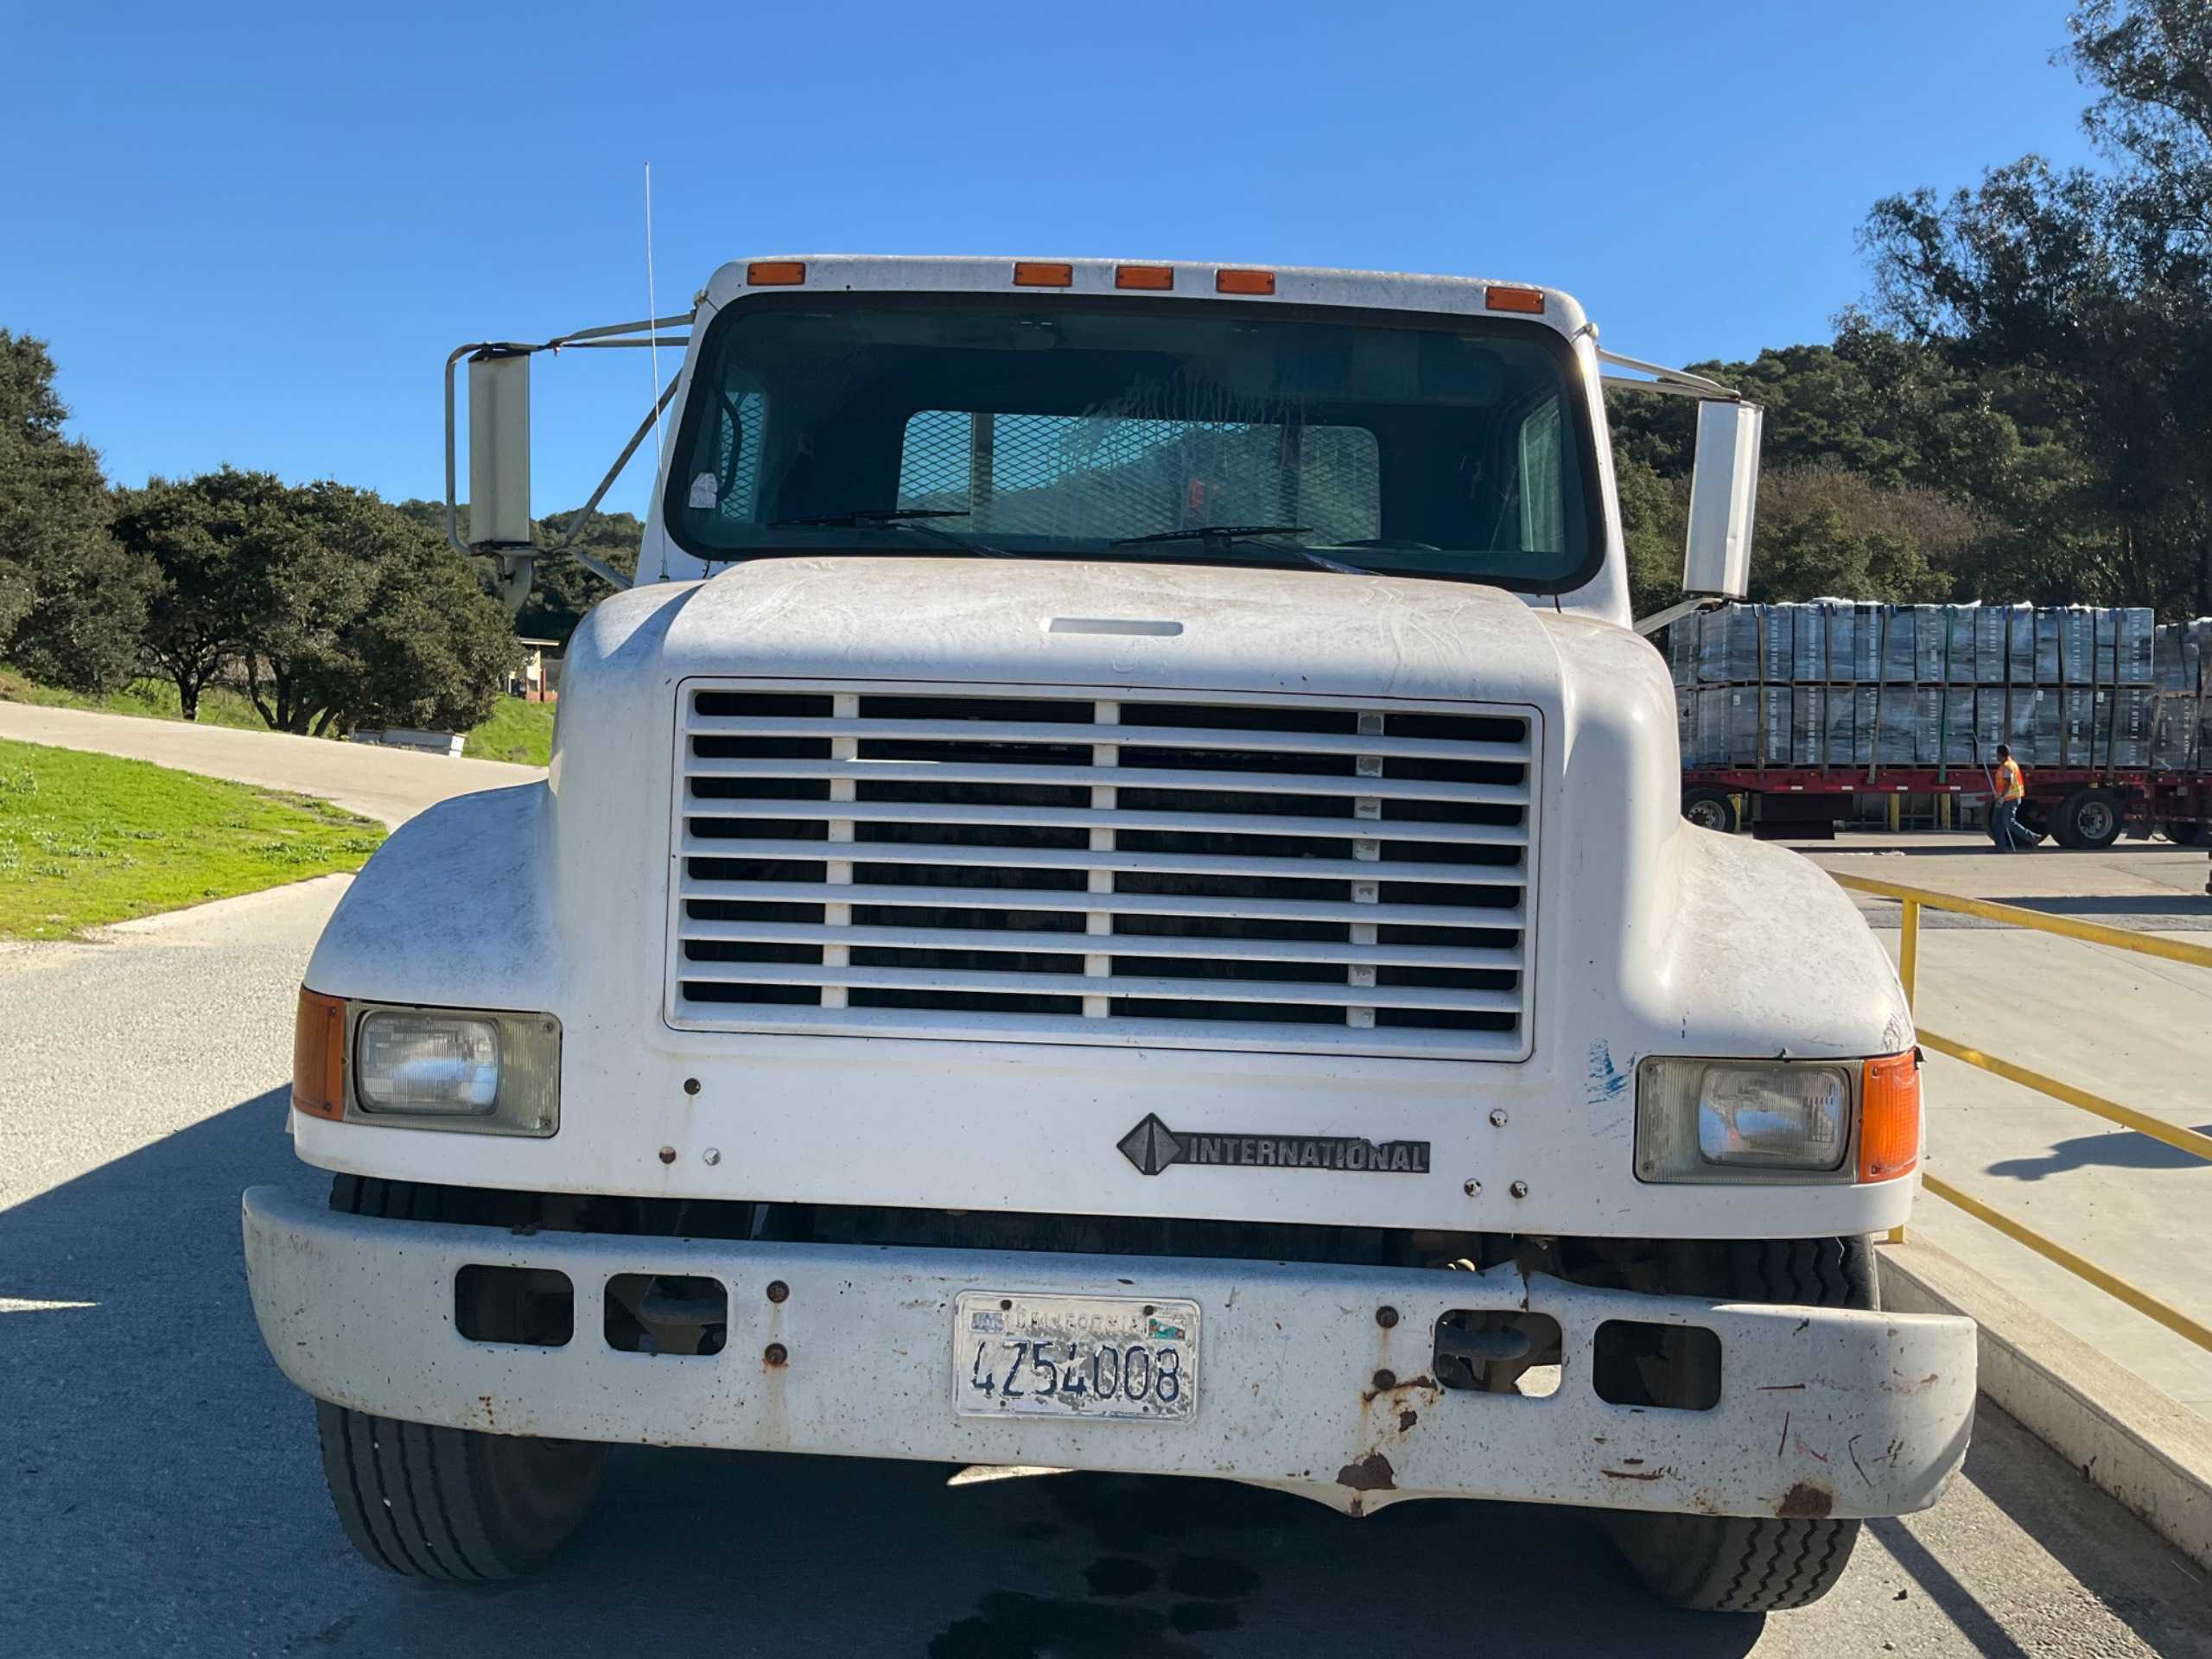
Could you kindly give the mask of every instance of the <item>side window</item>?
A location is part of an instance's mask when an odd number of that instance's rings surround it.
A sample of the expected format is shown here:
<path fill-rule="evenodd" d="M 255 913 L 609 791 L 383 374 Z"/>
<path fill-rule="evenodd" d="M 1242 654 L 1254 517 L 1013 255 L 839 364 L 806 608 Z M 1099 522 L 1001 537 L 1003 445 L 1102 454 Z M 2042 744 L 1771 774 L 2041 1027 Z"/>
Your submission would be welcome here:
<path fill-rule="evenodd" d="M 1520 505 L 1520 550 L 1528 552 L 1559 552 L 1566 547 L 1566 529 L 1561 475 L 1563 433 L 1560 400 L 1554 396 L 1548 397 L 1522 421 L 1519 429 L 1516 482 Z"/>

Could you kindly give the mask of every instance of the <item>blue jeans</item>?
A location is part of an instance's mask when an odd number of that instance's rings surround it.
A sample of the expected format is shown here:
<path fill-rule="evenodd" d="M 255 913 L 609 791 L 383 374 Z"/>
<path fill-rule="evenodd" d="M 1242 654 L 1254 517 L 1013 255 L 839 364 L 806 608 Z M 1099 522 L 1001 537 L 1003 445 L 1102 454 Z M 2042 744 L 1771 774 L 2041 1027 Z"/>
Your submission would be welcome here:
<path fill-rule="evenodd" d="M 2037 838 L 2016 822 L 2021 803 L 2019 799 L 1999 800 L 1993 806 L 1991 832 L 1998 850 L 2005 853 L 2031 849 L 2037 842 Z"/>

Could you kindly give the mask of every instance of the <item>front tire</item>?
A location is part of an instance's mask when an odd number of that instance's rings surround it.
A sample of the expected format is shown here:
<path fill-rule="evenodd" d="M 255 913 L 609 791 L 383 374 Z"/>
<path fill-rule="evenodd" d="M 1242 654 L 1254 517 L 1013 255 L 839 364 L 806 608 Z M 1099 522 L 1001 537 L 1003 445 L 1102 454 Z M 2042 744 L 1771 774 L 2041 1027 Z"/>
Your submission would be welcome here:
<path fill-rule="evenodd" d="M 448 1581 L 477 1581 L 521 1577 L 543 1564 L 574 1532 L 596 1500 L 606 1448 L 595 1444 L 498 1434 L 397 1421 L 318 1401 L 315 1411 L 324 1470 L 334 1509 L 353 1548 L 372 1565 L 401 1575 Z M 340 1176 L 334 1184 L 330 1207 L 348 1212 L 435 1220 L 442 1217 L 445 1188 Z"/>
<path fill-rule="evenodd" d="M 1808 1606 L 1834 1589 L 1847 1566 L 1863 1523 L 1856 1520 L 1787 1519 L 1607 1511 L 1603 1519 L 1616 1548 L 1653 1597 L 1671 1605 L 1694 1611 L 1761 1614 Z M 1719 1283 L 1669 1285 L 1668 1289 L 1774 1303 L 1875 1309 L 1879 1302 L 1871 1240 L 1849 1238 L 1757 1242 L 1728 1246 Z M 1664 1379 L 1654 1378 L 1656 1395 L 1669 1391 Z"/>
<path fill-rule="evenodd" d="M 2118 840 L 2123 826 L 2119 802 L 2109 793 L 2092 787 L 2072 791 L 2059 805 L 2053 822 L 2053 835 L 2064 846 L 2071 849 L 2101 850 Z"/>

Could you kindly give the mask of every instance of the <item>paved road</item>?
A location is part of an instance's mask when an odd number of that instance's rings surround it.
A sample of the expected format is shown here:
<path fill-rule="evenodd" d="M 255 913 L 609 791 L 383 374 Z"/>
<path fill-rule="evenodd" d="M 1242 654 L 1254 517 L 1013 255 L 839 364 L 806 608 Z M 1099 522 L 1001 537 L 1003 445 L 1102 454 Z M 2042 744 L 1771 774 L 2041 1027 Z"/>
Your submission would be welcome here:
<path fill-rule="evenodd" d="M 1529 1507 L 1410 1504 L 1358 1523 L 1291 1497 L 1196 1483 L 1077 1475 L 954 1485 L 948 1468 L 635 1450 L 616 1455 L 601 1512 L 554 1578 L 454 1593 L 385 1579 L 352 1557 L 321 1491 L 308 1408 L 263 1352 L 243 1288 L 235 1194 L 252 1181 L 319 1192 L 282 1135 L 292 988 L 342 877 L 110 930 L 99 943 L 0 951 L 0 1654 L 14 1656 L 514 1654 L 555 1659 L 643 1649 L 671 1655 L 907 1656 L 980 1659 L 1054 1654 L 1097 1659 L 1381 1655 L 1805 1656 L 2139 1656 L 2212 1659 L 2212 1595 L 2172 1552 L 2005 1420 L 1986 1413 L 1967 1476 L 1929 1515 L 1872 1526 L 1847 1585 L 1817 1611 L 1740 1623 L 1664 1614 L 1622 1583 L 1587 1516 Z"/>
<path fill-rule="evenodd" d="M 0 737 L 143 759 L 173 768 L 322 797 L 391 826 L 449 796 L 516 784 L 544 775 L 542 770 L 499 762 L 444 757 L 277 734 L 0 702 Z"/>

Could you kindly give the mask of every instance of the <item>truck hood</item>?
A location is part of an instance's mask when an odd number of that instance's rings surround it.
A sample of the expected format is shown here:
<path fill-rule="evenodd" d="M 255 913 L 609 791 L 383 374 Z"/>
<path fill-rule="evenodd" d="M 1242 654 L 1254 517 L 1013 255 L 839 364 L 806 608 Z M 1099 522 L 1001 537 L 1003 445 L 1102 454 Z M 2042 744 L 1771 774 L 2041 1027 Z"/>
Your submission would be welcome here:
<path fill-rule="evenodd" d="M 1347 575 L 1333 572 L 1106 563 L 842 557 L 765 559 L 741 565 L 699 585 L 668 619 L 661 665 L 673 677 L 715 675 L 1236 690 L 1261 693 L 1557 703 L 1560 667 L 1547 621 L 1515 596 L 1471 583 Z"/>

